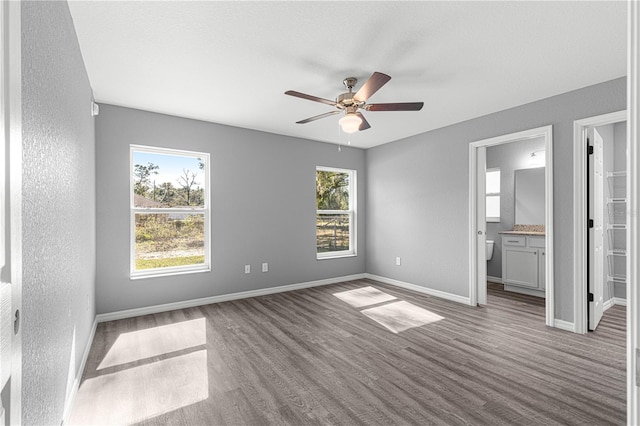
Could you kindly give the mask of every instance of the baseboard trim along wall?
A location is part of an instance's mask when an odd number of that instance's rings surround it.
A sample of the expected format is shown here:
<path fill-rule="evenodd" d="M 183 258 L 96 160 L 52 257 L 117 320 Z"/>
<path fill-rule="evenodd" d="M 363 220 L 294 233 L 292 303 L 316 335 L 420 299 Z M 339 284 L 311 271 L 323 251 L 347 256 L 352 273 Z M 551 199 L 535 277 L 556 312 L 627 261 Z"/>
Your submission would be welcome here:
<path fill-rule="evenodd" d="M 554 327 L 563 330 L 576 333 L 575 332 L 575 326 L 573 322 L 570 322 L 558 319 L 554 319 Z"/>
<path fill-rule="evenodd" d="M 98 323 L 128 318 L 180 309 L 217 303 L 278 293 L 326 285 L 365 278 L 365 274 L 355 274 L 352 275 L 287 285 L 247 291 L 227 294 L 183 301 L 126 310 L 109 313 L 99 314 L 96 317 Z"/>
<path fill-rule="evenodd" d="M 93 322 L 90 334 L 88 338 L 86 346 L 85 346 L 82 358 L 81 363 L 78 369 L 75 373 L 75 377 L 71 391 L 68 395 L 65 402 L 63 414 L 63 420 L 62 424 L 67 424 L 70 416 L 71 409 L 79 388 L 82 376 L 85 370 L 85 368 L 96 331 L 98 322 L 96 317 Z"/>
<path fill-rule="evenodd" d="M 463 304 L 470 305 L 470 298 L 465 296 L 461 296 L 437 290 L 430 289 L 422 286 L 376 275 L 365 273 L 365 278 L 381 282 L 387 284 L 411 290 L 432 296 L 433 296 Z"/>
<path fill-rule="evenodd" d="M 503 281 L 501 277 L 499 277 L 487 276 L 487 281 L 494 282 L 494 283 L 503 284 Z"/>
<path fill-rule="evenodd" d="M 604 301 L 603 306 L 603 311 L 605 311 L 612 307 L 616 304 L 613 297 L 611 299 Z"/>
<path fill-rule="evenodd" d="M 603 303 L 603 310 L 605 311 L 612 307 L 616 305 L 625 306 L 627 306 L 627 300 L 623 298 L 619 298 L 613 297 Z"/>
<path fill-rule="evenodd" d="M 616 305 L 627 306 L 627 300 L 624 298 L 618 298 L 614 297 L 613 299 L 612 297 L 613 304 Z"/>

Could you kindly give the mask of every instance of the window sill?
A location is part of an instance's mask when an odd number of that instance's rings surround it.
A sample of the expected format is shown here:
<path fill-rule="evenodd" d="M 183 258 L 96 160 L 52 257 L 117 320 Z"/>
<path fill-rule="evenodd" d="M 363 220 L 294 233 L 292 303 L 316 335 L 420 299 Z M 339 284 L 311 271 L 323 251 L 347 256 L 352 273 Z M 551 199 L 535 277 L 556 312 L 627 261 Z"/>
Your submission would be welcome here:
<path fill-rule="evenodd" d="M 353 253 L 343 253 L 341 254 L 336 254 L 321 256 L 317 256 L 317 260 L 321 260 L 336 259 L 340 258 L 357 257 L 357 254 Z"/>
<path fill-rule="evenodd" d="M 488 217 L 486 218 L 486 222 L 494 223 L 498 223 L 500 222 L 500 218 L 490 217 L 492 218 Z"/>
<path fill-rule="evenodd" d="M 130 272 L 130 280 L 136 280 L 152 278 L 156 278 L 170 276 L 189 274 L 208 272 L 211 272 L 211 267 L 208 265 L 202 267 L 196 268 L 182 269 L 160 270 L 149 270 L 149 272 Z"/>

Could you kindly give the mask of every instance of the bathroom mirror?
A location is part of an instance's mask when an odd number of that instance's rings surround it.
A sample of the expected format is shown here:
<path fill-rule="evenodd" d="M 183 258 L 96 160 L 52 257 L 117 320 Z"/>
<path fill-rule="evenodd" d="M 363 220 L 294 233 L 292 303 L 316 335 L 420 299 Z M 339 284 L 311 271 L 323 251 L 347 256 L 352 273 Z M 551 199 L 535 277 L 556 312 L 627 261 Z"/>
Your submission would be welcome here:
<path fill-rule="evenodd" d="M 515 170 L 515 224 L 538 225 L 545 225 L 545 167 Z"/>

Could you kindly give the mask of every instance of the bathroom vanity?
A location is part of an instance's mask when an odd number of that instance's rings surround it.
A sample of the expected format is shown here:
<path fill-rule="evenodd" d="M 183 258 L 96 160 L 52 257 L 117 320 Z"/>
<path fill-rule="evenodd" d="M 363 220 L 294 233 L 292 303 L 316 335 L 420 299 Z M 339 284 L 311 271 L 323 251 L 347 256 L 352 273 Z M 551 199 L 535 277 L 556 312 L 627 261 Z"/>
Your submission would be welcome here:
<path fill-rule="evenodd" d="M 544 168 L 533 168 L 531 169 L 522 169 L 514 171 L 515 179 L 515 224 L 513 230 L 500 232 L 502 236 L 502 281 L 506 290 L 545 298 L 546 280 L 545 237 L 545 203 Z"/>
<path fill-rule="evenodd" d="M 545 271 L 546 267 L 545 256 L 545 239 L 544 232 L 529 231 L 531 232 L 513 230 L 502 232 L 502 277 L 505 290 L 517 292 L 540 297 L 545 297 Z"/>

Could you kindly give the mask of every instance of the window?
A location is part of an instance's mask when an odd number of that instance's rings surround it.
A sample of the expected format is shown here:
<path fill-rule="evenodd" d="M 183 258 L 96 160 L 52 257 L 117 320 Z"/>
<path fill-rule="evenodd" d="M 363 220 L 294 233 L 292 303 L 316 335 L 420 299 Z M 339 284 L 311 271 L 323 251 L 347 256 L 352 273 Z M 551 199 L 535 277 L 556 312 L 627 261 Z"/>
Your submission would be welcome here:
<path fill-rule="evenodd" d="M 356 201 L 356 171 L 323 167 L 316 167 L 316 203 L 317 207 L 316 222 L 317 257 L 319 259 L 356 255 L 355 241 Z"/>
<path fill-rule="evenodd" d="M 210 251 L 209 232 L 210 222 L 209 199 L 209 154 L 192 152 L 131 145 L 130 153 L 131 256 L 131 278 L 210 270 Z"/>
<path fill-rule="evenodd" d="M 486 222 L 500 222 L 500 169 L 495 168 L 486 170 Z"/>

